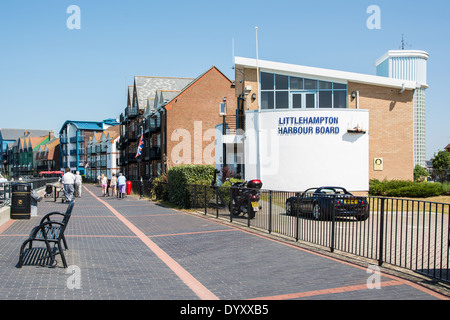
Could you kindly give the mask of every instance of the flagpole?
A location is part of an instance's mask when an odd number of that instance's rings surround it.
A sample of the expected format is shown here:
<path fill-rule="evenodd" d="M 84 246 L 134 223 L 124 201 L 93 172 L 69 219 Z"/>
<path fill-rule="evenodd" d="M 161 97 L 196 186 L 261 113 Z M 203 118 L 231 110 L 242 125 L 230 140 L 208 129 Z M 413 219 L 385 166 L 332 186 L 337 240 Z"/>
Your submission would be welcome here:
<path fill-rule="evenodd" d="M 260 87 L 259 62 L 258 41 L 258 28 L 259 27 L 255 26 L 256 40 L 256 58 L 257 80 L 257 108 L 258 106 L 257 115 L 257 171 L 257 179 L 261 179 L 261 163 L 260 154 L 261 150 L 260 145 L 260 133 L 261 135 L 260 118 L 261 109 L 260 102 Z"/>

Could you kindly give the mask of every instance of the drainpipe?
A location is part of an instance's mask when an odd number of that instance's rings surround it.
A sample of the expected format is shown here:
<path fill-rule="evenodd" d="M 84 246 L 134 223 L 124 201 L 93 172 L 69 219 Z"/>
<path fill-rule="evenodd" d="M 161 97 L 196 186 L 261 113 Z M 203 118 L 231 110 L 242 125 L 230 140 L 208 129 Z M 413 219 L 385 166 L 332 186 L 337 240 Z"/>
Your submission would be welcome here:
<path fill-rule="evenodd" d="M 356 93 L 356 109 L 359 109 L 359 90 L 357 90 Z"/>

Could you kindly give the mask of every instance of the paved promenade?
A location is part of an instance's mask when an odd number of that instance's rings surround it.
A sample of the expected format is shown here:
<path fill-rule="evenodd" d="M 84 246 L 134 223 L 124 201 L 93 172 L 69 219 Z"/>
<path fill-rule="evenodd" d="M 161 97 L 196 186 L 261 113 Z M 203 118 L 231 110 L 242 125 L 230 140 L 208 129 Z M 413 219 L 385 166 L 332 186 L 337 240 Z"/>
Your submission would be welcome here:
<path fill-rule="evenodd" d="M 21 269 L 16 268 L 21 244 L 43 215 L 51 211 L 65 211 L 67 205 L 46 197 L 39 203 L 38 216 L 27 220 L 11 220 L 0 228 L 0 300 L 48 300 L 52 299 L 81 300 L 105 300 L 109 299 L 130 300 L 243 300 L 247 299 L 280 300 L 294 299 L 347 300 L 429 300 L 449 299 L 448 297 L 403 279 L 383 274 L 378 277 L 381 281 L 379 289 L 370 289 L 367 284 L 369 277 L 374 276 L 364 268 L 328 257 L 258 234 L 198 215 L 167 208 L 146 200 L 140 200 L 133 196 L 123 199 L 100 197 L 101 189 L 93 185 L 84 185 L 82 198 L 76 198 L 73 213 L 66 234 L 69 249 L 66 253 L 67 264 L 75 268 L 75 274 L 68 274 L 59 257 L 55 268 L 39 266 L 34 257 L 44 252 L 37 244 L 27 255 L 26 263 Z"/>

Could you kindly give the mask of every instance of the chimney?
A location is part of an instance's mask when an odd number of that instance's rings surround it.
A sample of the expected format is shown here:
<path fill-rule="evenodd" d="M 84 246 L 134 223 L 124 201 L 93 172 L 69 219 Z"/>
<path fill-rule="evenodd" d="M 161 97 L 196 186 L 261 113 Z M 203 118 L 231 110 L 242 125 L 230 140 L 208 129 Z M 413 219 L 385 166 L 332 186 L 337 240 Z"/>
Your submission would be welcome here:
<path fill-rule="evenodd" d="M 52 129 L 49 133 L 49 141 L 53 140 L 54 138 L 54 133 Z"/>

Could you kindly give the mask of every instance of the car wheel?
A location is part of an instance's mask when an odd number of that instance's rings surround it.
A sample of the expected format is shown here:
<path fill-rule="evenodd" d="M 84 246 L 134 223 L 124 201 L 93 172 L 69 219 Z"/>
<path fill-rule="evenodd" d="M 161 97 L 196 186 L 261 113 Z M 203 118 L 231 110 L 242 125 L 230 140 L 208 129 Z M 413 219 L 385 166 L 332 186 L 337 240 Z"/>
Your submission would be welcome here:
<path fill-rule="evenodd" d="M 367 212 L 361 215 L 356 216 L 356 219 L 359 221 L 366 221 L 369 217 L 369 213 Z"/>
<path fill-rule="evenodd" d="M 322 211 L 321 207 L 319 203 L 315 203 L 313 209 L 313 218 L 316 220 L 321 220 L 322 216 Z"/>

